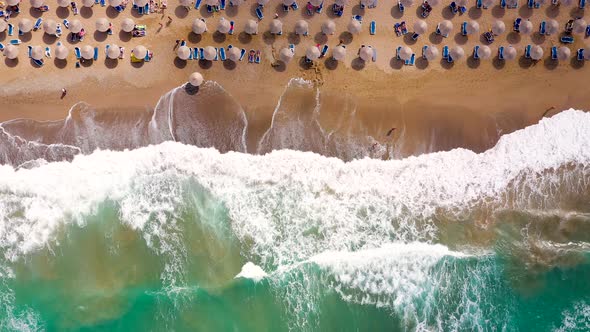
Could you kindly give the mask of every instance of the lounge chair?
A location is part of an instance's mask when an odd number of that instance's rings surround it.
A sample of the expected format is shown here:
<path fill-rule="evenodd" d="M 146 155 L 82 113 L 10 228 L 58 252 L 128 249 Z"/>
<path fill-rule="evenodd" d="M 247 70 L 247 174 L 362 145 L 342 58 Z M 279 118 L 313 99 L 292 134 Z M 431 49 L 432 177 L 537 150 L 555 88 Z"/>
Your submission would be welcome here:
<path fill-rule="evenodd" d="M 56 25 L 56 36 L 59 37 L 61 36 L 63 32 L 62 29 L 61 25 L 62 24 L 58 23 Z"/>
<path fill-rule="evenodd" d="M 409 59 L 409 64 L 410 66 L 414 66 L 415 62 L 415 54 L 412 54 L 410 60 Z"/>
<path fill-rule="evenodd" d="M 255 11 L 257 16 L 259 20 L 262 20 L 264 16 L 262 11 L 261 7 L 257 7 Z"/>
<path fill-rule="evenodd" d="M 106 5 L 106 1 L 104 0 L 100 0 L 100 3 L 101 7 L 105 7 Z"/>
<path fill-rule="evenodd" d="M 460 14 L 465 14 L 467 11 L 467 7 L 463 6 L 460 6 L 459 9 Z"/>
<path fill-rule="evenodd" d="M 527 3 L 528 8 L 530 8 L 530 9 L 534 8 L 534 0 L 528 0 Z"/>
<path fill-rule="evenodd" d="M 564 36 L 560 38 L 560 41 L 563 43 L 570 44 L 574 42 L 574 37 L 570 36 Z"/>
<path fill-rule="evenodd" d="M 525 49 L 524 57 L 528 59 L 531 57 L 530 54 L 532 46 L 530 44 L 526 46 Z"/>
<path fill-rule="evenodd" d="M 590 36 L 590 26 L 589 24 L 586 28 L 586 29 L 585 33 L 586 37 Z"/>
<path fill-rule="evenodd" d="M 355 15 L 354 14 L 353 19 L 357 20 L 362 23 L 362 16 L 360 15 Z"/>
<path fill-rule="evenodd" d="M 425 53 L 428 48 L 429 47 L 425 45 L 424 47 L 423 45 L 422 52 L 422 57 L 425 61 L 426 59 Z"/>
<path fill-rule="evenodd" d="M 219 49 L 219 54 L 221 61 L 226 61 L 226 56 L 225 47 L 224 49 L 223 47 Z"/>
<path fill-rule="evenodd" d="M 10 44 L 13 45 L 19 45 L 21 44 L 21 40 L 19 39 L 12 39 L 11 41 L 10 39 Z"/>
<path fill-rule="evenodd" d="M 234 31 L 234 25 L 235 27 L 234 23 L 235 25 L 234 21 L 230 21 L 230 29 L 228 33 L 231 35 L 233 35 Z"/>
<path fill-rule="evenodd" d="M 42 67 L 44 63 L 43 60 L 41 60 L 33 59 L 33 63 L 39 67 Z"/>
<path fill-rule="evenodd" d="M 579 3 L 579 7 L 580 9 L 584 9 L 585 7 L 585 1 L 587 0 L 580 0 Z"/>
<path fill-rule="evenodd" d="M 401 30 L 402 34 L 402 35 L 406 35 L 408 32 L 408 31 L 405 21 L 402 21 L 400 25 Z"/>
<path fill-rule="evenodd" d="M 447 58 L 447 62 L 449 63 L 453 63 L 454 61 L 454 60 L 450 54 L 449 54 Z"/>
<path fill-rule="evenodd" d="M 124 12 L 122 11 L 126 8 L 120 5 L 119 6 L 115 6 L 114 9 L 119 13 Z"/>
<path fill-rule="evenodd" d="M 480 58 L 478 53 L 479 51 L 480 46 L 478 45 L 477 44 L 474 48 L 473 53 L 473 58 L 477 60 L 481 59 Z"/>
<path fill-rule="evenodd" d="M 29 58 L 33 57 L 32 56 L 32 46 L 28 45 L 30 46 L 27 46 L 27 50 L 28 48 L 27 53 Z"/>
<path fill-rule="evenodd" d="M 468 22 L 464 21 L 461 26 L 461 33 L 463 36 L 467 36 L 467 32 L 466 27 L 467 27 L 467 23 Z"/>
<path fill-rule="evenodd" d="M 442 57 L 443 59 L 447 59 L 449 56 L 449 47 L 445 45 L 443 48 L 442 53 Z"/>
<path fill-rule="evenodd" d="M 284 12 L 288 12 L 290 8 L 288 5 L 284 5 L 283 3 L 283 10 Z"/>
<path fill-rule="evenodd" d="M 558 59 L 557 48 L 558 47 L 554 46 L 551 49 L 551 58 L 552 60 L 556 60 Z"/>
<path fill-rule="evenodd" d="M 0 43 L 0 51 L 2 51 L 6 48 L 5 47 L 3 43 Z"/>
<path fill-rule="evenodd" d="M 500 5 L 501 8 L 505 9 L 506 7 L 506 0 L 501 0 Z"/>
<path fill-rule="evenodd" d="M 81 52 L 79 47 L 75 47 L 74 50 L 74 54 L 75 52 L 76 59 L 80 59 L 81 57 Z"/>
<path fill-rule="evenodd" d="M 253 63 L 255 59 L 254 58 L 256 53 L 255 52 L 252 48 L 248 53 L 248 61 L 249 63 Z"/>
<path fill-rule="evenodd" d="M 502 46 L 500 46 L 498 50 L 498 59 L 503 60 L 504 60 L 504 54 L 503 56 L 504 47 Z"/>
<path fill-rule="evenodd" d="M 197 10 L 201 9 L 200 8 L 200 7 L 202 0 L 196 0 L 195 5 L 194 9 L 195 8 Z"/>
<path fill-rule="evenodd" d="M 180 44 L 180 46 L 186 46 L 187 45 L 186 41 L 182 40 Z"/>
<path fill-rule="evenodd" d="M 326 43 L 326 45 L 324 45 L 321 51 L 320 57 L 324 57 L 327 53 L 329 49 L 329 47 Z"/>
<path fill-rule="evenodd" d="M 293 44 L 289 44 L 289 48 L 293 53 L 294 55 L 295 51 L 295 45 Z"/>
<path fill-rule="evenodd" d="M 370 26 L 370 33 L 371 35 L 375 35 L 376 31 L 376 23 L 375 21 L 371 21 Z"/>
<path fill-rule="evenodd" d="M 51 58 L 51 49 L 48 47 L 46 47 L 45 50 L 45 55 L 47 58 Z"/>
<path fill-rule="evenodd" d="M 534 8 L 537 9 L 539 9 L 541 5 L 539 2 L 535 2 L 534 4 Z"/>
<path fill-rule="evenodd" d="M 583 61 L 585 59 L 584 54 L 584 50 L 585 49 L 581 48 L 577 50 L 577 60 L 579 61 Z"/>
<path fill-rule="evenodd" d="M 69 21 L 66 19 L 63 20 L 63 24 L 67 30 L 68 28 L 69 30 Z"/>
<path fill-rule="evenodd" d="M 366 6 L 361 2 L 360 1 L 359 7 L 360 5 L 360 9 L 363 9 L 364 10 Z"/>
<path fill-rule="evenodd" d="M 219 53 L 218 50 L 219 52 L 218 48 L 214 48 L 215 50 L 215 56 L 214 61 L 218 61 L 219 57 Z"/>
<path fill-rule="evenodd" d="M 545 35 L 546 31 L 546 22 L 544 21 L 543 20 L 540 24 L 539 30 L 539 34 L 541 35 Z"/>
<path fill-rule="evenodd" d="M 144 15 L 144 11 L 143 7 L 138 7 L 137 10 L 140 15 Z"/>
<path fill-rule="evenodd" d="M 400 52 L 402 48 L 400 45 L 396 50 L 396 58 L 397 60 L 401 60 L 401 56 L 400 58 L 399 53 Z"/>
<path fill-rule="evenodd" d="M 33 31 L 36 31 L 40 28 L 43 21 L 43 19 L 42 18 L 38 18 L 35 23 L 33 27 Z"/>
<path fill-rule="evenodd" d="M 97 62 L 99 54 L 99 50 L 98 47 L 94 47 L 94 54 L 93 58 L 95 62 L 96 60 Z"/>
<path fill-rule="evenodd" d="M 226 0 L 221 0 L 220 3 L 220 10 L 225 10 L 226 6 Z"/>
<path fill-rule="evenodd" d="M 455 1 L 454 1 L 450 3 L 449 7 L 452 13 L 457 13 L 458 11 L 458 9 Z"/>
<path fill-rule="evenodd" d="M 145 5 L 144 8 L 144 14 L 147 15 L 151 12 L 150 11 L 149 3 Z"/>
<path fill-rule="evenodd" d="M 398 1 L 398 7 L 400 12 L 403 13 L 405 9 L 403 3 L 402 5 L 401 1 Z"/>
<path fill-rule="evenodd" d="M 323 10 L 323 1 L 316 9 L 316 13 L 321 14 Z"/>
<path fill-rule="evenodd" d="M 493 32 L 487 31 L 484 33 L 484 37 L 488 43 L 489 44 L 493 43 L 494 41 L 494 37 L 492 33 Z"/>
<path fill-rule="evenodd" d="M 482 0 L 476 0 L 476 8 L 481 9 L 483 6 Z"/>
<path fill-rule="evenodd" d="M 419 34 L 415 33 L 412 35 L 412 38 L 413 40 L 417 40 L 419 36 Z"/>
<path fill-rule="evenodd" d="M 293 2 L 290 7 L 292 8 L 290 9 L 297 10 L 298 8 L 298 4 L 295 2 Z"/>
<path fill-rule="evenodd" d="M 522 21 L 523 20 L 519 17 L 516 19 L 515 20 L 513 24 L 513 29 L 515 32 L 519 32 L 519 28 Z"/>
<path fill-rule="evenodd" d="M 258 50 L 257 49 L 255 56 L 255 63 L 260 64 L 261 60 L 261 52 Z"/>
<path fill-rule="evenodd" d="M 199 54 L 199 50 L 196 46 L 194 49 L 193 47 L 191 51 L 192 55 L 192 60 L 198 60 L 200 59 Z"/>
<path fill-rule="evenodd" d="M 14 26 L 12 24 L 8 24 L 8 35 L 11 36 L 13 35 L 14 30 Z"/>
<path fill-rule="evenodd" d="M 518 3 L 516 0 L 515 3 L 512 5 L 507 7 L 507 8 L 512 9 L 516 9 L 518 7 Z"/>
<path fill-rule="evenodd" d="M 241 51 L 239 61 L 242 61 L 246 53 L 246 50 L 242 48 Z"/>
<path fill-rule="evenodd" d="M 436 30 L 436 34 L 440 35 L 445 38 L 449 37 L 448 36 L 448 34 L 442 34 L 440 30 L 439 25 L 437 25 Z"/>

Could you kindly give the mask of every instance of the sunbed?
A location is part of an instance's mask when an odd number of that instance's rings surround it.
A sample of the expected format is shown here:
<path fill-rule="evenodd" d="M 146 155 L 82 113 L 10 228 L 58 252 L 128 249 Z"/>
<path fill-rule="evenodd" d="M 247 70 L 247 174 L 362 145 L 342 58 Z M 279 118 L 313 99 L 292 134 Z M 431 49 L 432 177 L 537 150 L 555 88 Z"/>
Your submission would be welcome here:
<path fill-rule="evenodd" d="M 399 52 L 400 52 L 402 48 L 403 47 L 399 46 L 398 47 L 396 50 L 396 56 L 397 60 L 401 60 L 400 55 L 399 57 Z"/>
<path fill-rule="evenodd" d="M 61 24 L 59 23 L 57 23 L 56 26 L 56 36 L 59 37 L 61 36 L 63 31 L 62 30 Z"/>
<path fill-rule="evenodd" d="M 194 9 L 195 8 L 197 10 L 201 9 L 200 8 L 200 7 L 202 0 L 196 0 L 195 5 Z"/>
<path fill-rule="evenodd" d="M 412 38 L 413 40 L 417 40 L 419 36 L 419 34 L 415 33 L 412 35 Z"/>
<path fill-rule="evenodd" d="M 443 48 L 442 53 L 442 57 L 443 59 L 447 59 L 449 56 L 449 47 L 445 45 Z"/>
<path fill-rule="evenodd" d="M 289 44 L 289 48 L 293 53 L 294 55 L 295 51 L 295 45 L 293 44 Z"/>
<path fill-rule="evenodd" d="M 513 5 L 507 7 L 510 9 L 516 9 L 518 7 L 518 3 L 516 0 Z"/>
<path fill-rule="evenodd" d="M 584 50 L 585 49 L 581 48 L 577 50 L 577 60 L 582 61 L 585 59 L 584 54 Z"/>
<path fill-rule="evenodd" d="M 329 47 L 326 43 L 326 45 L 324 45 L 321 51 L 320 57 L 324 57 L 327 53 L 329 49 Z"/>
<path fill-rule="evenodd" d="M 528 59 L 529 57 L 530 59 L 530 52 L 532 47 L 530 44 L 526 46 L 525 49 L 524 57 Z"/>
<path fill-rule="evenodd" d="M 408 30 L 406 26 L 405 21 L 402 21 L 400 25 L 403 36 L 404 35 L 408 33 Z"/>
<path fill-rule="evenodd" d="M 454 60 L 450 54 L 449 54 L 447 58 L 447 62 L 450 63 L 452 63 Z"/>
<path fill-rule="evenodd" d="M 294 2 L 291 4 L 291 8 L 294 10 L 297 10 L 298 8 L 298 6 L 296 2 Z"/>
<path fill-rule="evenodd" d="M 33 57 L 32 56 L 32 46 L 27 46 L 28 51 L 27 52 L 29 58 Z"/>
<path fill-rule="evenodd" d="M 463 36 L 467 36 L 467 32 L 466 27 L 467 27 L 467 23 L 468 22 L 464 21 L 461 26 L 461 33 Z"/>
<path fill-rule="evenodd" d="M 218 48 L 214 48 L 215 50 L 215 56 L 214 61 L 218 61 L 219 57 Z"/>
<path fill-rule="evenodd" d="M 448 36 L 448 34 L 442 34 L 439 28 L 439 25 L 437 25 L 436 30 L 436 34 L 441 35 L 443 37 L 447 38 Z"/>
<path fill-rule="evenodd" d="M 585 32 L 586 36 L 590 36 L 590 26 L 589 24 L 586 28 Z"/>
<path fill-rule="evenodd" d="M 504 54 L 503 56 L 504 47 L 502 46 L 500 46 L 498 50 L 498 57 L 500 60 L 504 60 Z"/>
<path fill-rule="evenodd" d="M 364 11 L 365 7 L 365 6 L 362 2 L 362 0 L 359 5 L 361 10 L 362 8 Z"/>
<path fill-rule="evenodd" d="M 467 7 L 463 6 L 460 6 L 459 9 L 460 14 L 465 14 L 467 11 Z"/>
<path fill-rule="evenodd" d="M 246 53 L 246 50 L 245 49 L 241 49 L 241 51 L 239 61 L 242 61 Z"/>
<path fill-rule="evenodd" d="M 100 0 L 100 3 L 101 7 L 105 7 L 106 5 L 106 1 L 104 0 Z"/>
<path fill-rule="evenodd" d="M 553 46 L 551 49 L 551 59 L 553 60 L 557 60 L 558 57 L 557 52 L 557 47 Z"/>
<path fill-rule="evenodd" d="M 255 56 L 255 63 L 260 64 L 261 60 L 261 52 L 258 50 L 257 49 Z"/>
<path fill-rule="evenodd" d="M 543 20 L 540 24 L 539 30 L 539 34 L 541 35 L 545 35 L 546 31 L 546 22 L 544 21 Z"/>
<path fill-rule="evenodd" d="M 219 49 L 219 54 L 221 61 L 226 61 L 226 56 L 225 47 L 224 49 L 223 47 Z"/>
<path fill-rule="evenodd" d="M 233 35 L 234 31 L 234 21 L 230 21 L 230 29 L 228 33 L 231 35 Z"/>
<path fill-rule="evenodd" d="M 43 66 L 44 63 L 43 60 L 41 60 L 33 59 L 33 63 L 34 63 L 39 67 Z"/>
<path fill-rule="evenodd" d="M 404 5 L 400 2 L 402 1 L 398 1 L 398 7 L 400 12 L 403 13 L 404 11 Z"/>
<path fill-rule="evenodd" d="M 261 7 L 257 7 L 255 11 L 257 16 L 259 20 L 262 20 L 264 16 L 262 11 Z"/>
<path fill-rule="evenodd" d="M 10 44 L 13 45 L 19 45 L 21 44 L 21 40 L 19 39 L 12 39 L 11 41 L 10 39 Z"/>
<path fill-rule="evenodd" d="M 180 46 L 186 46 L 187 42 L 186 44 L 186 41 L 182 40 L 180 44 Z"/>
<path fill-rule="evenodd" d="M 199 58 L 199 49 L 195 47 L 191 49 L 192 60 L 199 60 L 200 56 Z"/>
<path fill-rule="evenodd" d="M 75 52 L 76 59 L 80 59 L 81 57 L 81 52 L 79 47 L 75 47 L 74 50 L 74 54 Z"/>
<path fill-rule="evenodd" d="M 150 9 L 149 4 L 146 4 L 144 7 L 144 14 L 147 15 L 150 13 Z"/>
<path fill-rule="evenodd" d="M 516 18 L 513 24 L 513 29 L 515 32 L 519 32 L 519 30 L 520 24 L 522 20 L 519 16 L 517 19 Z"/>
<path fill-rule="evenodd" d="M 355 19 L 362 23 L 362 16 L 360 15 L 355 15 L 354 14 L 353 19 Z"/>
<path fill-rule="evenodd" d="M 490 31 L 486 31 L 484 34 L 484 37 L 489 44 L 490 44 L 494 41 L 494 37 L 492 33 Z"/>
<path fill-rule="evenodd" d="M 371 21 L 370 26 L 370 33 L 371 35 L 375 35 L 376 31 L 376 23 L 375 21 Z"/>
<path fill-rule="evenodd" d="M 45 50 L 45 56 L 49 58 L 51 58 L 51 49 L 48 47 L 46 47 Z"/>
<path fill-rule="evenodd" d="M 500 7 L 504 9 L 505 7 L 506 9 L 506 0 L 501 0 L 500 5 Z"/>
<path fill-rule="evenodd" d="M 5 47 L 3 43 L 0 43 L 0 51 L 3 51 Z"/>
<path fill-rule="evenodd" d="M 478 45 L 477 44 L 474 48 L 473 53 L 473 57 L 474 59 L 479 60 L 479 58 L 480 58 L 478 53 L 479 51 L 480 46 Z"/>
<path fill-rule="evenodd" d="M 151 60 L 151 53 L 148 49 L 144 58 L 145 63 L 146 62 L 150 62 Z"/>
<path fill-rule="evenodd" d="M 570 36 L 564 36 L 560 38 L 560 40 L 563 44 L 564 43 L 570 44 L 574 42 L 574 37 Z"/>
<path fill-rule="evenodd" d="M 321 14 L 323 9 L 323 1 L 316 9 L 316 13 Z"/>
<path fill-rule="evenodd" d="M 529 9 L 530 7 L 530 9 L 534 8 L 534 0 L 528 0 L 527 5 Z"/>
<path fill-rule="evenodd" d="M 254 62 L 255 52 L 252 48 L 248 53 L 249 57 L 248 55 L 248 61 L 249 63 L 253 63 Z"/>
<path fill-rule="evenodd" d="M 539 2 L 535 2 L 534 4 L 534 8 L 537 9 L 539 9 L 541 5 Z"/>
<path fill-rule="evenodd" d="M 199 55 L 200 59 L 205 59 L 204 54 L 204 48 L 199 48 Z"/>
<path fill-rule="evenodd" d="M 94 47 L 94 54 L 93 58 L 95 62 L 96 60 L 97 62 L 99 54 L 99 50 L 98 47 Z"/>
<path fill-rule="evenodd" d="M 585 1 L 587 0 L 580 0 L 579 3 L 579 7 L 580 9 L 584 9 L 585 7 Z"/>
<path fill-rule="evenodd" d="M 283 3 L 283 10 L 284 12 L 288 12 L 290 8 L 288 5 L 284 5 Z"/>
<path fill-rule="evenodd" d="M 410 66 L 414 66 L 415 62 L 415 54 L 412 54 L 410 60 L 409 59 L 409 64 Z"/>
<path fill-rule="evenodd" d="M 138 7 L 137 10 L 140 15 L 143 15 L 144 14 L 144 10 L 143 7 Z"/>
<path fill-rule="evenodd" d="M 119 5 L 120 6 L 115 6 L 114 9 L 119 13 L 121 13 L 125 8 L 123 6 Z"/>
<path fill-rule="evenodd" d="M 220 3 L 220 10 L 225 10 L 226 6 L 226 0 L 221 0 Z"/>
<path fill-rule="evenodd" d="M 450 3 L 449 7 L 452 13 L 457 13 L 458 11 L 457 7 L 456 2 L 454 2 L 454 1 Z"/>
<path fill-rule="evenodd" d="M 35 31 L 39 29 L 40 28 L 43 21 L 43 19 L 42 18 L 38 18 L 35 23 L 33 27 L 33 31 Z"/>
<path fill-rule="evenodd" d="M 11 36 L 13 35 L 14 27 L 12 24 L 8 24 L 8 35 Z"/>
<path fill-rule="evenodd" d="M 66 18 L 65 20 L 64 18 L 63 23 L 66 29 L 69 29 L 69 22 Z"/>
<path fill-rule="evenodd" d="M 476 8 L 481 9 L 483 6 L 482 0 L 476 0 Z"/>
<path fill-rule="evenodd" d="M 426 60 L 426 58 L 425 53 L 428 48 L 429 47 L 425 45 L 424 47 L 423 45 L 422 52 L 422 58 Z"/>

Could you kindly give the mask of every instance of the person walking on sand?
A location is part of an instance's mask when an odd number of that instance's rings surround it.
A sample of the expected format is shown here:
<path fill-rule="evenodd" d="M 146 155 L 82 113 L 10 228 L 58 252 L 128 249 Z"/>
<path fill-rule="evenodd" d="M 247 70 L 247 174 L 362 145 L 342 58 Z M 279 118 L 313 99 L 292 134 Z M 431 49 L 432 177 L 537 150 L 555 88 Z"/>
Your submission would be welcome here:
<path fill-rule="evenodd" d="M 181 40 L 176 40 L 176 43 L 173 49 L 174 50 L 178 48 L 180 41 Z"/>
<path fill-rule="evenodd" d="M 68 91 L 64 88 L 62 88 L 62 94 L 60 99 L 62 99 L 66 96 L 67 92 Z"/>

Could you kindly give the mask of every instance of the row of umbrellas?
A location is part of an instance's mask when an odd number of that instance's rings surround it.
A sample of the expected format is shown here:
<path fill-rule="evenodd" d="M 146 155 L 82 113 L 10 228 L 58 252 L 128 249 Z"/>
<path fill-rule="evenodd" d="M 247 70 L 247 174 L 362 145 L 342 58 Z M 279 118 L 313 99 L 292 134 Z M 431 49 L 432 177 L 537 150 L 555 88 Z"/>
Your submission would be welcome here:
<path fill-rule="evenodd" d="M 19 49 L 16 45 L 8 44 L 4 50 L 4 55 L 9 59 L 16 59 L 19 54 Z M 55 49 L 55 57 L 58 59 L 66 59 L 70 53 L 68 48 L 59 42 Z M 79 48 L 81 57 L 87 60 L 93 59 L 94 55 L 94 48 L 89 45 L 85 45 Z M 106 52 L 107 59 L 118 59 L 120 55 L 120 49 L 118 45 L 114 44 L 110 44 L 110 45 Z M 44 59 L 45 49 L 41 46 L 32 46 L 31 51 L 31 58 L 38 60 Z M 136 58 L 144 58 L 147 54 L 148 51 L 146 47 L 142 45 L 136 45 L 132 51 Z"/>
<path fill-rule="evenodd" d="M 44 32 L 51 35 L 55 35 L 57 31 L 57 22 L 52 19 L 46 19 L 43 23 L 42 28 Z M 27 18 L 22 18 L 18 24 L 18 29 L 24 33 L 30 32 L 33 28 L 33 21 Z M 100 32 L 106 32 L 111 26 L 110 22 L 105 18 L 100 18 L 96 20 L 96 30 Z M 134 29 L 135 25 L 134 21 L 130 18 L 124 18 L 121 23 L 121 29 L 126 32 L 130 32 Z M 74 33 L 79 33 L 83 28 L 82 21 L 75 19 L 69 23 L 69 30 Z M 6 30 L 8 25 L 5 20 L 0 20 L 0 33 Z"/>

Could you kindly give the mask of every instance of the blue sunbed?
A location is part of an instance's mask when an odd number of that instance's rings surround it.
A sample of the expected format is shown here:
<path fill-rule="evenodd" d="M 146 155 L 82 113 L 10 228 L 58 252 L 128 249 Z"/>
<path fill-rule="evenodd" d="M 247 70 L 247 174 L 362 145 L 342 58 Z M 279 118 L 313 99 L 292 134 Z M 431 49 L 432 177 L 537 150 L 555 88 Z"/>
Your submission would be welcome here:
<path fill-rule="evenodd" d="M 38 67 L 42 67 L 44 63 L 43 60 L 41 60 L 33 59 L 33 61 Z"/>
<path fill-rule="evenodd" d="M 528 0 L 527 5 L 529 9 L 530 7 L 530 9 L 534 8 L 534 0 Z"/>
<path fill-rule="evenodd" d="M 590 36 L 590 26 L 589 24 L 586 28 L 586 33 L 585 31 L 586 36 Z"/>
<path fill-rule="evenodd" d="M 261 60 L 261 54 L 259 50 L 256 52 L 255 59 L 255 63 L 260 64 Z"/>
<path fill-rule="evenodd" d="M 376 31 L 376 23 L 375 21 L 371 21 L 370 26 L 370 33 L 371 35 L 375 35 Z"/>
<path fill-rule="evenodd" d="M 582 48 L 577 50 L 577 60 L 582 61 L 585 59 L 584 56 L 584 49 Z"/>
<path fill-rule="evenodd" d="M 149 49 L 146 53 L 146 54 L 144 58 L 144 62 L 150 62 L 151 60 L 150 53 Z"/>
<path fill-rule="evenodd" d="M 474 48 L 473 54 L 473 58 L 477 60 L 479 60 L 479 58 L 480 58 L 478 53 L 479 51 L 480 46 L 478 45 L 477 44 Z"/>
<path fill-rule="evenodd" d="M 293 44 L 289 44 L 289 48 L 293 53 L 294 55 L 295 51 L 295 45 Z"/>
<path fill-rule="evenodd" d="M 323 1 L 316 9 L 316 13 L 321 14 L 323 9 Z"/>
<path fill-rule="evenodd" d="M 481 9 L 483 6 L 482 0 L 477 0 L 476 3 L 476 7 L 479 9 Z"/>
<path fill-rule="evenodd" d="M 192 54 L 192 58 L 190 59 L 195 60 L 199 60 L 200 56 L 199 58 L 199 49 L 195 47 L 196 48 L 192 48 L 191 52 Z"/>
<path fill-rule="evenodd" d="M 515 32 L 519 32 L 519 28 L 522 21 L 523 20 L 519 17 L 516 19 L 515 20 L 513 24 L 513 29 Z"/>
<path fill-rule="evenodd" d="M 228 33 L 231 35 L 233 35 L 234 31 L 234 25 L 235 27 L 234 23 L 235 25 L 234 21 L 230 21 L 230 29 Z"/>
<path fill-rule="evenodd" d="M 214 61 L 218 61 L 219 57 L 219 55 L 218 48 L 214 48 L 215 50 L 215 56 Z"/>
<path fill-rule="evenodd" d="M 297 10 L 298 8 L 298 6 L 296 2 L 294 2 L 291 4 L 291 8 L 294 10 Z"/>
<path fill-rule="evenodd" d="M 199 48 L 199 55 L 200 59 L 203 59 L 201 60 L 205 59 L 204 54 L 204 48 Z"/>
<path fill-rule="evenodd" d="M 539 9 L 541 5 L 539 2 L 535 2 L 534 4 L 534 8 L 537 9 Z"/>
<path fill-rule="evenodd" d="M 197 10 L 201 9 L 200 8 L 200 7 L 202 0 L 196 0 L 195 5 L 194 9 L 195 8 Z"/>
<path fill-rule="evenodd" d="M 326 45 L 324 45 L 321 51 L 321 53 L 320 57 L 324 57 L 327 53 L 329 49 L 329 47 L 326 43 Z"/>
<path fill-rule="evenodd" d="M 45 56 L 49 58 L 51 58 L 51 49 L 47 46 L 45 49 Z"/>
<path fill-rule="evenodd" d="M 120 6 L 115 6 L 114 9 L 119 13 L 123 12 L 124 8 L 123 6 L 119 5 Z"/>
<path fill-rule="evenodd" d="M 100 3 L 101 7 L 105 7 L 106 5 L 106 1 L 104 0 L 100 0 Z"/>
<path fill-rule="evenodd" d="M 189 50 L 189 55 L 187 59 L 188 60 L 194 60 L 198 59 L 198 56 L 195 56 L 194 51 L 196 49 L 193 49 L 189 48 L 190 52 Z"/>
<path fill-rule="evenodd" d="M 580 0 L 579 3 L 579 7 L 580 9 L 584 9 L 585 7 L 585 1 L 587 0 Z"/>
<path fill-rule="evenodd" d="M 455 1 L 454 1 L 450 3 L 449 7 L 452 13 L 457 13 L 458 11 L 457 6 Z"/>
<path fill-rule="evenodd" d="M 449 48 L 448 46 L 444 46 L 442 52 L 442 57 L 443 59 L 447 59 L 449 56 Z"/>
<path fill-rule="evenodd" d="M 0 43 L 0 51 L 3 51 L 5 47 L 3 43 Z"/>
<path fill-rule="evenodd" d="M 502 45 L 500 48 L 499 46 L 498 53 L 498 57 L 500 60 L 504 60 L 504 56 L 503 54 L 504 48 Z"/>
<path fill-rule="evenodd" d="M 354 18 L 353 19 L 357 20 L 362 23 L 362 16 L 360 15 L 356 15 L 352 17 Z"/>
<path fill-rule="evenodd" d="M 94 54 L 93 58 L 95 62 L 96 61 L 98 60 L 99 51 L 98 47 L 94 47 Z"/>
<path fill-rule="evenodd" d="M 423 45 L 422 52 L 422 58 L 426 60 L 426 58 L 425 53 L 428 48 L 429 47 L 425 45 L 424 47 Z"/>
<path fill-rule="evenodd" d="M 574 42 L 574 37 L 570 36 L 564 36 L 560 38 L 560 40 L 563 44 L 564 43 L 570 44 Z"/>
<path fill-rule="evenodd" d="M 539 30 L 539 34 L 544 35 L 545 35 L 546 31 L 546 22 L 544 21 L 543 20 L 540 24 Z"/>
<path fill-rule="evenodd" d="M 38 18 L 35 23 L 33 27 L 34 32 L 35 31 L 39 29 L 40 28 L 43 21 L 42 18 Z"/>
<path fill-rule="evenodd" d="M 412 39 L 414 40 L 418 40 L 417 39 L 419 36 L 419 34 L 415 33 L 412 35 Z"/>
<path fill-rule="evenodd" d="M 69 21 L 66 19 L 63 20 L 63 24 L 67 30 L 68 28 L 69 30 Z"/>
<path fill-rule="evenodd" d="M 466 27 L 467 27 L 467 23 L 468 22 L 464 21 L 461 26 L 461 34 L 464 36 L 468 35 L 467 34 Z"/>
<path fill-rule="evenodd" d="M 74 50 L 74 54 L 75 52 L 76 59 L 80 59 L 81 57 L 81 52 L 79 47 L 75 47 Z"/>
<path fill-rule="evenodd" d="M 504 9 L 505 7 L 506 9 L 506 0 L 501 0 L 500 5 L 500 7 Z"/>
<path fill-rule="evenodd" d="M 525 49 L 524 57 L 528 59 L 529 57 L 530 59 L 530 54 L 532 46 L 530 44 L 526 46 Z"/>
<path fill-rule="evenodd" d="M 29 58 L 33 57 L 32 56 L 32 46 L 27 46 L 28 51 L 27 52 Z"/>
<path fill-rule="evenodd" d="M 8 24 L 8 35 L 11 36 L 13 35 L 14 27 L 12 24 Z"/>
<path fill-rule="evenodd" d="M 61 26 L 62 25 L 58 23 L 56 26 L 56 34 L 58 37 L 61 36 L 62 32 L 63 32 Z"/>
<path fill-rule="evenodd" d="M 405 9 L 403 4 L 399 1 L 398 2 L 398 7 L 400 12 L 403 13 Z"/>
<path fill-rule="evenodd" d="M 283 10 L 284 12 L 288 12 L 290 8 L 288 5 L 284 5 L 283 3 Z"/>
<path fill-rule="evenodd" d="M 255 11 L 257 16 L 259 20 L 262 20 L 264 16 L 261 8 L 259 7 L 257 7 Z"/>
<path fill-rule="evenodd" d="M 460 14 L 465 14 L 467 11 L 467 7 L 463 6 L 460 6 L 459 8 Z"/>
<path fill-rule="evenodd" d="M 225 10 L 226 6 L 226 0 L 221 0 L 220 3 L 220 10 Z"/>
<path fill-rule="evenodd" d="M 557 60 L 558 57 L 557 52 L 557 47 L 553 46 L 551 49 L 551 59 L 553 60 Z"/>
<path fill-rule="evenodd" d="M 454 60 L 450 54 L 449 54 L 447 58 L 447 62 L 450 63 L 452 63 Z"/>
<path fill-rule="evenodd" d="M 400 56 L 399 55 L 400 52 L 402 48 L 400 45 L 396 50 L 396 56 L 397 60 L 401 60 Z"/>
<path fill-rule="evenodd" d="M 413 55 L 411 56 L 409 65 L 412 66 L 415 64 L 415 54 L 411 54 Z"/>
<path fill-rule="evenodd" d="M 144 10 L 143 7 L 138 7 L 137 10 L 140 15 L 143 15 L 144 14 Z"/>
<path fill-rule="evenodd" d="M 224 49 L 223 47 L 219 49 L 219 53 L 221 61 L 226 61 L 226 56 L 225 47 Z"/>
<path fill-rule="evenodd" d="M 11 41 L 10 39 L 10 44 L 13 45 L 19 45 L 21 44 L 21 40 L 19 39 L 12 39 Z"/>
<path fill-rule="evenodd" d="M 246 53 L 246 50 L 245 49 L 241 49 L 241 51 L 239 61 L 242 61 Z"/>

